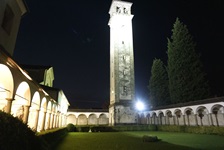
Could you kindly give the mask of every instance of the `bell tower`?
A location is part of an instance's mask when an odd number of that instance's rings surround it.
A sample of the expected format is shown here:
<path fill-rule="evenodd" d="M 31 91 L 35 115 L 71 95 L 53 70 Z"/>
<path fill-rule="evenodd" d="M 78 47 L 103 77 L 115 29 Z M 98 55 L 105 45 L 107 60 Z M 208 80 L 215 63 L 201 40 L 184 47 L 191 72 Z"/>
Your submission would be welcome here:
<path fill-rule="evenodd" d="M 134 62 L 133 45 L 132 22 L 133 15 L 131 13 L 131 9 L 132 3 L 119 0 L 113 0 L 109 11 L 110 19 L 108 24 L 110 28 L 110 96 L 109 117 L 109 121 L 110 125 L 127 124 L 136 124 L 136 113 L 133 104 L 135 100 L 135 90 L 134 67 Z"/>

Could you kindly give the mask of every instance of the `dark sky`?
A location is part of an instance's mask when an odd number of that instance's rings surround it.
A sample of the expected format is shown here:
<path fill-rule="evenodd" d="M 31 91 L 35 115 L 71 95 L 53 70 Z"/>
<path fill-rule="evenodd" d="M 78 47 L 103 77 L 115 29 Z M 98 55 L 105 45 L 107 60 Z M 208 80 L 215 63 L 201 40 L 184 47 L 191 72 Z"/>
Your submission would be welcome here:
<path fill-rule="evenodd" d="M 101 107 L 105 104 L 109 103 L 109 50 L 109 43 L 110 29 L 108 25 L 109 17 L 108 12 L 111 4 L 111 0 L 34 0 L 26 0 L 29 11 L 22 19 L 20 28 L 14 53 L 14 58 L 18 63 L 36 65 L 53 65 L 55 78 L 54 83 L 54 87 L 62 89 L 71 104 L 71 108 L 92 108 Z M 167 60 L 167 38 L 170 38 L 173 25 L 177 17 L 187 26 L 197 45 L 197 52 L 201 54 L 201 59 L 214 95 L 223 95 L 224 87 L 224 65 L 223 60 L 224 26 L 223 22 L 224 2 L 221 0 L 168 0 L 128 0 L 133 3 L 132 7 L 133 21 L 133 28 L 135 63 L 135 69 L 136 97 L 140 99 L 147 100 L 148 96 L 147 86 L 150 78 L 151 67 L 154 57 L 163 60 L 165 64 Z"/>

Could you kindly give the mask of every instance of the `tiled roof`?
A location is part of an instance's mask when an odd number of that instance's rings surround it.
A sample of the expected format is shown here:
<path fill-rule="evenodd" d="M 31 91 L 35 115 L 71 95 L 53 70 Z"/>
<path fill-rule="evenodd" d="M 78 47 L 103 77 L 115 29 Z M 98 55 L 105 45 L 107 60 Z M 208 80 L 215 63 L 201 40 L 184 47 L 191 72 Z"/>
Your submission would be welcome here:
<path fill-rule="evenodd" d="M 44 77 L 45 71 L 46 70 L 52 67 L 53 66 L 46 66 L 36 65 L 32 65 L 20 64 L 21 68 L 23 68 L 29 75 L 32 79 L 39 83 L 43 81 L 44 81 Z"/>
<path fill-rule="evenodd" d="M 55 100 L 56 101 L 58 101 L 58 96 L 60 89 L 46 86 L 42 85 L 40 85 L 49 95 L 49 96 Z"/>

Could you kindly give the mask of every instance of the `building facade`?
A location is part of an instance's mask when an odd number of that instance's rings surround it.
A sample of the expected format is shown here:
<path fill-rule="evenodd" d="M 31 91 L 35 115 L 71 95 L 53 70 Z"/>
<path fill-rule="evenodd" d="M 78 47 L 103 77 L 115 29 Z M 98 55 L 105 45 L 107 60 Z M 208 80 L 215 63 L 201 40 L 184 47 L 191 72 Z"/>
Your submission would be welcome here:
<path fill-rule="evenodd" d="M 113 0 L 109 11 L 110 17 L 109 24 L 110 28 L 110 103 L 109 110 L 96 110 L 92 109 L 86 110 L 77 110 L 72 109 L 68 110 L 69 103 L 63 91 L 53 87 L 54 75 L 53 66 L 34 66 L 17 64 L 13 58 L 13 53 L 21 17 L 27 12 L 27 8 L 23 0 L 1 0 L 0 3 L 0 110 L 19 118 L 32 129 L 36 131 L 41 131 L 54 128 L 63 127 L 70 123 L 77 125 L 109 125 L 111 126 L 123 124 L 140 124 L 147 125 L 151 124 L 162 125 L 174 125 L 197 126 L 224 126 L 224 97 L 213 98 L 192 102 L 178 104 L 154 109 L 146 111 L 136 111 L 133 105 L 135 104 L 134 71 L 133 39 L 132 32 L 132 18 L 131 9 L 132 3 L 117 0 Z"/>
<path fill-rule="evenodd" d="M 108 24 L 110 28 L 110 96 L 109 117 L 109 121 L 111 125 L 122 124 L 132 124 L 136 123 L 136 113 L 133 106 L 135 99 L 135 90 L 134 67 L 134 62 L 133 45 L 132 22 L 133 15 L 131 13 L 131 9 L 132 3 L 119 0 L 113 0 L 109 11 L 110 19 Z"/>
<path fill-rule="evenodd" d="M 28 10 L 23 0 L 1 0 L 0 3 L 0 110 L 13 115 L 14 117 L 18 117 L 20 119 L 31 128 L 36 131 L 40 131 L 55 128 L 66 126 L 66 116 L 69 103 L 67 99 L 62 90 L 53 88 L 53 81 L 54 79 L 53 68 L 42 68 L 43 71 L 42 76 L 37 76 L 43 78 L 39 81 L 32 74 L 30 70 L 26 70 L 14 61 L 13 57 L 13 53 L 15 45 L 21 18 Z M 35 74 L 36 75 L 41 72 L 37 71 Z"/>
<path fill-rule="evenodd" d="M 158 108 L 151 110 L 146 110 L 137 112 L 138 114 L 136 125 L 165 125 L 188 126 L 211 126 L 224 127 L 224 97 L 217 97 L 213 98 L 184 103 L 166 106 Z M 71 123 L 75 125 L 105 125 L 112 126 L 109 123 L 109 114 L 108 110 L 101 110 L 103 109 L 95 110 L 92 109 L 88 110 L 77 110 L 79 109 L 74 110 L 70 109 L 67 114 L 67 123 Z"/>
<path fill-rule="evenodd" d="M 67 124 L 72 123 L 70 124 L 79 125 L 96 125 L 94 126 L 103 125 L 109 125 L 109 116 L 108 109 L 69 109 L 67 113 Z"/>
<path fill-rule="evenodd" d="M 138 124 L 145 124 L 166 125 L 172 125 L 193 126 L 224 126 L 224 97 L 215 97 L 217 98 L 213 98 L 196 101 L 186 103 L 182 103 L 163 107 L 148 111 L 140 112 L 138 114 Z"/>

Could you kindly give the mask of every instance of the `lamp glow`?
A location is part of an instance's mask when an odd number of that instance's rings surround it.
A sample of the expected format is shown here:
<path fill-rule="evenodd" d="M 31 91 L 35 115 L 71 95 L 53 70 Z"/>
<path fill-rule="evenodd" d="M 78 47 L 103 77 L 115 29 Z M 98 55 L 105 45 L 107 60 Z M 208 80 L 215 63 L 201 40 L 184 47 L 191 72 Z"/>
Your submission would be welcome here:
<path fill-rule="evenodd" d="M 140 111 L 144 110 L 145 108 L 144 103 L 140 101 L 137 101 L 136 105 L 136 109 Z"/>

